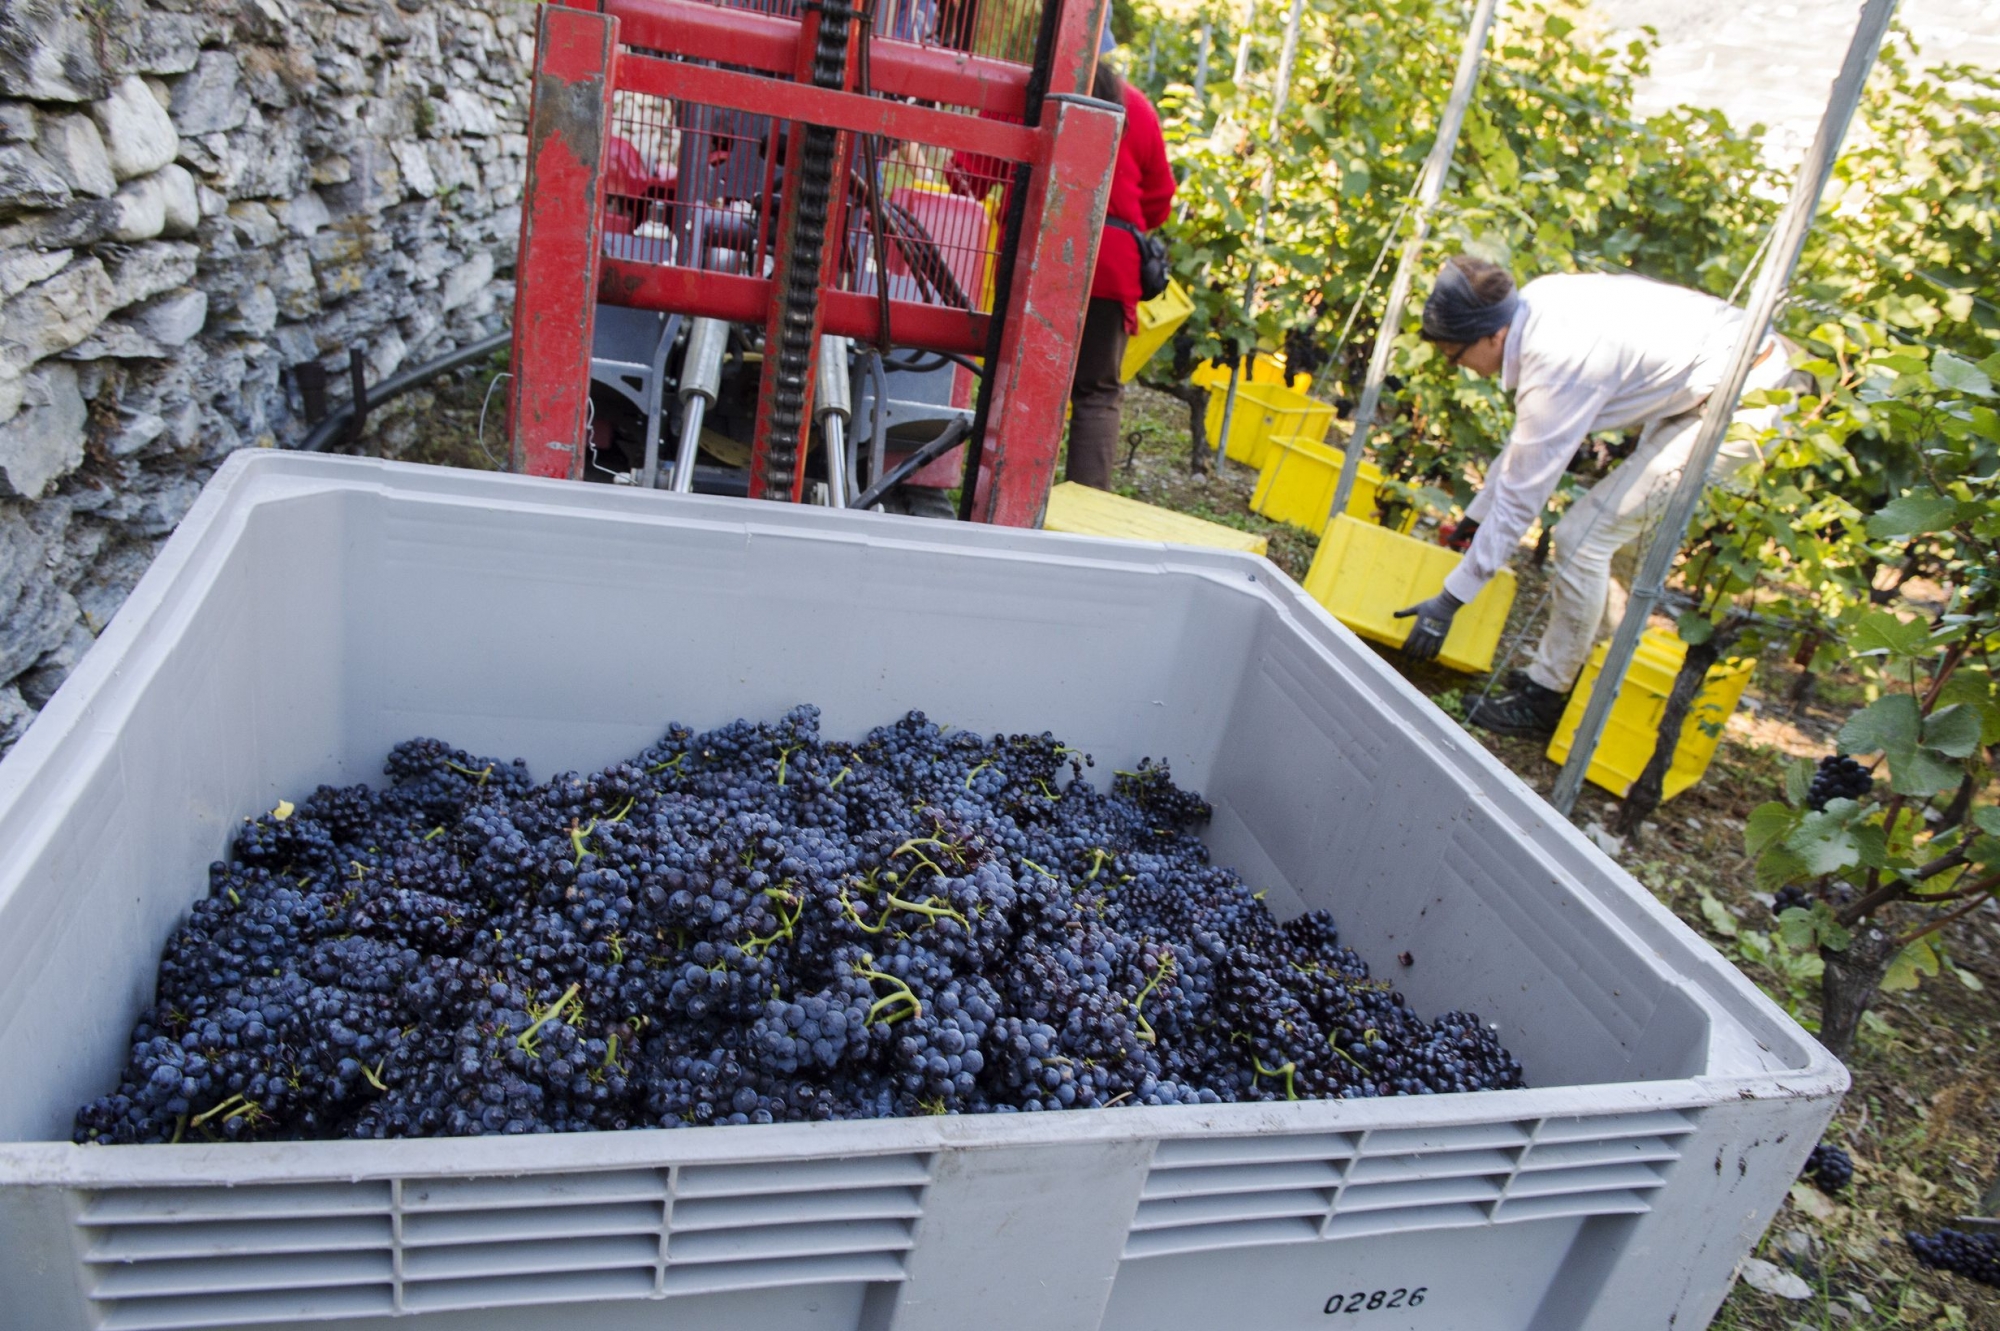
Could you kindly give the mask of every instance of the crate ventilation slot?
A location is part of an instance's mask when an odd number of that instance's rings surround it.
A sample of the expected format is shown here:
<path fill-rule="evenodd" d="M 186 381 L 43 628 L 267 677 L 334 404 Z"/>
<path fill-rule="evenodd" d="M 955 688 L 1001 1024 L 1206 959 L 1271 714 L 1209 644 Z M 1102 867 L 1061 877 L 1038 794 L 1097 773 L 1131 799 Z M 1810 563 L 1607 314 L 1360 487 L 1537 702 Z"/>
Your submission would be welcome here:
<path fill-rule="evenodd" d="M 1692 1114 L 1669 1111 L 1351 1134 L 1267 1136 L 1162 1142 L 1155 1155 L 1125 1249 L 1127 1259 L 1382 1234 L 1645 1212 L 1696 1123 Z"/>
<path fill-rule="evenodd" d="M 929 1178 L 930 1156 L 911 1155 L 482 1178 L 427 1178 L 312 1185 L 117 1189 L 84 1194 L 77 1222 L 91 1289 L 105 1331 L 143 1331 L 763 1289 L 802 1284 L 900 1281 Z"/>

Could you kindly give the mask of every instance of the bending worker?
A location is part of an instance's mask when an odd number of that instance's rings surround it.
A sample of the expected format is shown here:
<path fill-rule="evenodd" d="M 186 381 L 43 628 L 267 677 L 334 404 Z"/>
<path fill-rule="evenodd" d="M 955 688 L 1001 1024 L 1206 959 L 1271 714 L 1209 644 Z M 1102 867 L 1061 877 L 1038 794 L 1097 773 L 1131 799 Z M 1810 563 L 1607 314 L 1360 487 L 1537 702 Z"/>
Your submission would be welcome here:
<path fill-rule="evenodd" d="M 1524 675 L 1511 676 L 1511 688 L 1474 706 L 1467 720 L 1493 732 L 1514 735 L 1551 735 L 1565 709 L 1567 697 L 1595 641 L 1609 634 L 1623 614 L 1625 595 L 1610 578 L 1615 555 L 1641 538 L 1662 516 L 1698 435 L 1703 405 L 1724 374 L 1746 314 L 1715 297 L 1630 274 L 1545 275 L 1517 291 L 1509 272 L 1495 264 L 1461 254 L 1445 265 L 1423 309 L 1422 332 L 1451 366 L 1498 379 L 1515 397 L 1515 427 L 1449 542 L 1466 553 L 1438 595 L 1396 614 L 1417 619 L 1403 650 L 1412 660 L 1434 659 L 1457 612 L 1506 564 L 1588 434 L 1644 425 L 1634 453 L 1568 509 L 1552 530 L 1551 616 Z M 1759 457 L 1754 439 L 1779 421 L 1786 407 L 1741 409 L 1708 478 L 1715 485 Z M 1745 392 L 1783 387 L 1792 371 L 1779 339 L 1770 335 L 1749 374 Z"/>

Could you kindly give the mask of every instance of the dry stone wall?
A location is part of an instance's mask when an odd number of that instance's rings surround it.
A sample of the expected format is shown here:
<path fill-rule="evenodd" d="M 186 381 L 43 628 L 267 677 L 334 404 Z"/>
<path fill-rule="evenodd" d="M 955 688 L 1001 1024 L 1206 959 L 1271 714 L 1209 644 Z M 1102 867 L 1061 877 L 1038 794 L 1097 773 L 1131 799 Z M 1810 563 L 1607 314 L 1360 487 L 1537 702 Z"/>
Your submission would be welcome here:
<path fill-rule="evenodd" d="M 370 381 L 496 330 L 507 319 L 519 215 L 534 4 L 513 0 L 0 0 L 0 746 L 11 744 L 116 610 L 210 472 L 234 448 L 295 444 L 308 428 L 290 367 L 312 360 L 343 371 L 350 346 L 365 346 Z"/>

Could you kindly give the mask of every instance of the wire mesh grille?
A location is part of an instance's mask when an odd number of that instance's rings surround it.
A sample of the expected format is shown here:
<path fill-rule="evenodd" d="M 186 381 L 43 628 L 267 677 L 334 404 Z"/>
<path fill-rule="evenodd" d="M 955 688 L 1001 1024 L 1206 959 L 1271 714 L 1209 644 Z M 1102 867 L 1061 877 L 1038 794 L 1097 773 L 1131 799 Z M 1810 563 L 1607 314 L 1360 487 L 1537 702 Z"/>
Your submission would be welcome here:
<path fill-rule="evenodd" d="M 604 250 L 620 260 L 762 277 L 769 275 L 782 176 L 783 119 L 620 89 L 613 94 L 611 141 L 608 146 Z M 910 303 L 985 313 L 992 311 L 1001 217 L 1014 166 L 1006 160 L 878 136 L 861 136 L 849 152 L 838 288 Z M 1025 63 L 1031 59 L 1044 0 L 874 0 L 860 11 L 871 18 L 875 42 L 905 42 Z M 714 6 L 786 17 L 799 16 L 801 0 L 706 0 Z M 630 55 L 673 62 L 673 53 L 630 47 Z M 782 89 L 774 89 L 773 105 L 782 106 Z M 948 108 L 972 116 L 974 108 Z"/>
<path fill-rule="evenodd" d="M 1042 6 L 1039 0 L 876 0 L 874 31 L 878 37 L 935 46 L 1025 64 L 1032 60 Z"/>
<path fill-rule="evenodd" d="M 614 93 L 611 137 L 607 152 L 605 250 L 617 258 L 710 271 L 762 275 L 772 219 L 763 202 L 772 197 L 779 125 L 770 117 L 621 90 Z"/>
<path fill-rule="evenodd" d="M 606 174 L 605 250 L 616 259 L 764 277 L 775 222 L 776 172 L 783 123 L 767 116 L 621 90 L 615 93 Z M 869 135 L 850 155 L 840 289 L 876 295 L 885 269 L 889 298 L 947 308 L 991 312 L 1001 217 L 1012 164 L 1002 159 Z"/>
<path fill-rule="evenodd" d="M 862 144 L 853 156 L 842 289 L 875 296 L 885 273 L 889 296 L 896 300 L 984 312 L 992 309 L 1002 201 L 1012 166 L 1005 161 L 871 136 L 872 144 Z"/>
<path fill-rule="evenodd" d="M 1026 64 L 1032 60 L 1043 0 L 875 0 L 871 5 L 864 0 L 858 9 L 865 14 L 872 10 L 874 32 L 877 37 L 939 47 L 991 58 Z M 785 17 L 797 17 L 803 7 L 798 0 L 706 0 L 715 6 Z"/>

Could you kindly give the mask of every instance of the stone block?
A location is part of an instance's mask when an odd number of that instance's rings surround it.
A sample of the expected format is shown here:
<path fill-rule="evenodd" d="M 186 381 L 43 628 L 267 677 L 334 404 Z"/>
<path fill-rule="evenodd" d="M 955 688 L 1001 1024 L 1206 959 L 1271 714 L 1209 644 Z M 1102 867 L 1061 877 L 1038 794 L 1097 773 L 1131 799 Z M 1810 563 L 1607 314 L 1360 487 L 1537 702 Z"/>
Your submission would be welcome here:
<path fill-rule="evenodd" d="M 121 412 L 120 422 L 104 439 L 104 450 L 114 458 L 124 458 L 138 454 L 163 437 L 167 431 L 167 423 L 164 417 L 149 411 Z"/>
<path fill-rule="evenodd" d="M 243 126 L 220 137 L 227 142 L 223 150 L 226 191 L 234 198 L 290 199 L 310 184 L 310 170 L 301 141 L 309 117 L 297 108 L 268 115 L 254 108 Z"/>
<path fill-rule="evenodd" d="M 82 7 L 65 0 L 10 0 L 0 8 L 0 94 L 42 102 L 81 103 L 103 97 L 107 83 L 99 58 L 96 36 L 80 14 Z"/>
<path fill-rule="evenodd" d="M 17 688 L 9 686 L 0 690 L 0 749 L 10 748 L 26 731 L 38 711 L 28 705 Z"/>
<path fill-rule="evenodd" d="M 31 147 L 24 144 L 0 145 L 0 215 L 26 209 L 57 208 L 69 203 L 72 197 L 71 189 L 60 171 Z"/>
<path fill-rule="evenodd" d="M 120 309 L 191 283 L 196 275 L 199 248 L 190 242 L 161 240 L 132 247 L 115 260 L 110 272 L 114 302 L 109 309 Z"/>
<path fill-rule="evenodd" d="M 446 103 L 454 113 L 463 133 L 482 137 L 500 134 L 500 122 L 492 107 L 484 98 L 465 88 L 454 87 L 446 95 Z"/>
<path fill-rule="evenodd" d="M 132 324 L 164 346 L 178 347 L 185 344 L 201 332 L 206 316 L 208 300 L 206 293 L 192 287 L 182 287 L 142 304 L 128 318 Z"/>
<path fill-rule="evenodd" d="M 228 210 L 228 216 L 242 245 L 248 248 L 263 248 L 276 244 L 281 234 L 279 221 L 269 206 L 259 200 L 232 204 Z"/>
<path fill-rule="evenodd" d="M 318 88 L 319 74 L 312 61 L 310 47 L 280 46 L 247 47 L 242 54 L 244 85 L 254 102 L 269 109 L 283 109 L 312 99 Z"/>
<path fill-rule="evenodd" d="M 21 697 L 29 705 L 38 709 L 45 706 L 63 682 L 95 642 L 95 636 L 79 618 L 56 647 L 37 660 L 32 669 L 21 676 L 18 685 Z M 4 727 L 4 717 L 0 717 L 0 727 Z"/>
<path fill-rule="evenodd" d="M 315 185 L 334 185 L 348 183 L 352 178 L 352 164 L 346 156 L 333 155 L 317 159 L 312 166 L 311 177 Z"/>
<path fill-rule="evenodd" d="M 408 193 L 421 198 L 432 198 L 438 191 L 438 182 L 422 143 L 412 140 L 407 140 L 393 145 L 391 149 Z"/>
<path fill-rule="evenodd" d="M 219 133 L 242 125 L 250 113 L 251 101 L 243 86 L 241 65 L 236 55 L 228 51 L 208 50 L 201 53 L 193 70 L 174 83 L 171 108 L 173 123 L 184 137 Z"/>
<path fill-rule="evenodd" d="M 309 252 L 303 242 L 295 242 L 280 248 L 271 267 L 268 279 L 282 315 L 289 319 L 303 319 L 317 313 L 320 307 L 318 287 Z"/>
<path fill-rule="evenodd" d="M 24 376 L 26 389 L 21 409 L 0 430 L 0 494 L 30 499 L 39 499 L 50 485 L 82 463 L 88 412 L 79 388 L 76 367 L 67 364 L 46 363 Z"/>
<path fill-rule="evenodd" d="M 28 580 L 0 618 L 0 677 L 12 678 L 60 644 L 79 617 L 77 602 L 45 575 Z"/>
<path fill-rule="evenodd" d="M 96 198 L 107 198 L 116 191 L 118 179 L 113 173 L 113 164 L 97 125 L 90 116 L 79 113 L 43 116 L 36 146 L 40 156 L 56 170 L 73 193 Z"/>
<path fill-rule="evenodd" d="M 165 228 L 166 210 L 166 189 L 157 174 L 132 180 L 121 186 L 111 201 L 117 208 L 117 214 L 108 224 L 108 233 L 112 239 L 127 243 L 150 240 L 161 235 Z"/>
<path fill-rule="evenodd" d="M 333 301 L 360 291 L 367 275 L 366 218 L 343 219 L 312 237 L 308 243 L 323 300 Z"/>
<path fill-rule="evenodd" d="M 276 327 L 278 311 L 276 296 L 267 285 L 259 284 L 240 295 L 232 314 L 220 322 L 221 331 L 249 337 L 262 337 Z"/>
<path fill-rule="evenodd" d="M 72 256 L 72 251 L 65 249 L 46 251 L 24 246 L 0 251 L 0 300 L 9 299 L 34 284 L 54 275 L 66 267 Z"/>
<path fill-rule="evenodd" d="M 124 205 L 114 198 L 77 200 L 56 213 L 43 215 L 35 220 L 31 243 L 44 248 L 83 247 L 108 239 L 125 216 Z"/>
<path fill-rule="evenodd" d="M 137 305 L 121 315 L 107 320 L 89 337 L 62 355 L 72 360 L 124 359 L 165 359 L 201 332 L 208 312 L 208 295 L 199 289 L 183 287 Z"/>
<path fill-rule="evenodd" d="M 168 112 L 139 77 L 130 74 L 114 86 L 107 97 L 92 108 L 110 156 L 110 164 L 120 181 L 152 174 L 175 160 L 179 149 L 179 134 Z"/>
<path fill-rule="evenodd" d="M 163 192 L 164 234 L 175 236 L 191 235 L 197 230 L 203 217 L 198 187 L 191 173 L 178 163 L 169 163 L 157 173 Z"/>
<path fill-rule="evenodd" d="M 311 237 L 331 222 L 331 214 L 325 202 L 315 190 L 307 189 L 288 202 L 278 205 L 276 211 L 284 226 L 299 237 Z"/>
<path fill-rule="evenodd" d="M 445 274 L 440 302 L 442 309 L 449 311 L 469 303 L 491 283 L 496 268 L 491 253 L 479 252 L 450 268 Z"/>
<path fill-rule="evenodd" d="M 141 21 L 142 39 L 133 66 L 143 73 L 165 75 L 187 73 L 195 68 L 201 55 L 202 26 L 195 16 L 149 9 Z"/>
<path fill-rule="evenodd" d="M 15 102 L 0 102 L 0 143 L 31 143 L 37 135 L 37 118 L 34 108 L 27 103 Z"/>
<path fill-rule="evenodd" d="M 292 41 L 300 21 L 297 4 L 290 0 L 243 0 L 237 10 L 242 33 L 253 40 L 267 45 L 282 46 Z"/>
<path fill-rule="evenodd" d="M 79 343 L 118 305 L 112 279 L 95 256 L 75 261 L 59 273 L 28 288 L 0 306 L 0 366 L 11 367 L 17 374 L 36 362 Z"/>

